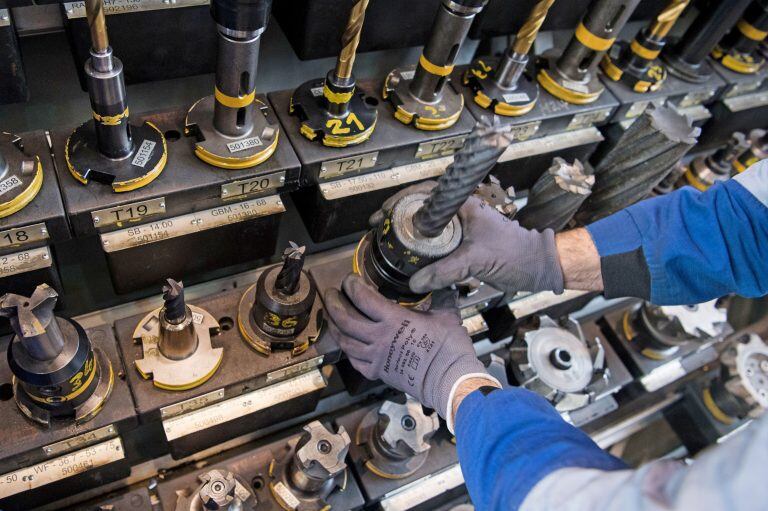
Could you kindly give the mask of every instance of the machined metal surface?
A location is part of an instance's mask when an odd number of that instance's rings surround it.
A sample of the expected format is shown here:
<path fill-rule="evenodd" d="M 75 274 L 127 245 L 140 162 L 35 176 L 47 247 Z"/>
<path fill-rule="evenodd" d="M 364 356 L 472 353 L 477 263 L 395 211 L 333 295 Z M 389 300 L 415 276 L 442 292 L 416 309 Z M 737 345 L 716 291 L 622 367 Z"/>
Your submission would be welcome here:
<path fill-rule="evenodd" d="M 571 220 L 581 205 L 591 193 L 595 180 L 591 166 L 583 164 L 577 159 L 571 164 L 556 156 L 552 165 L 536 182 L 529 192 L 528 201 L 518 214 L 517 219 L 522 227 L 542 231 L 548 228 L 558 231 L 563 229 Z"/>
<path fill-rule="evenodd" d="M 24 146 L 23 138 L 8 132 L 0 132 L 0 218 L 4 218 L 16 213 L 25 207 L 37 196 L 43 185 L 43 167 L 39 156 L 31 153 Z"/>
<path fill-rule="evenodd" d="M 700 156 L 693 160 L 684 173 L 685 181 L 700 191 L 704 191 L 717 182 L 724 181 L 730 178 L 736 162 L 744 153 L 750 149 L 751 142 L 743 133 L 735 132 L 731 137 L 727 144 L 708 156 Z"/>
<path fill-rule="evenodd" d="M 738 157 L 733 162 L 733 166 L 736 172 L 741 173 L 749 167 L 761 160 L 768 158 L 768 131 L 761 129 L 750 130 L 749 137 L 749 149 Z"/>
<path fill-rule="evenodd" d="M 204 511 L 209 510 L 214 511 L 218 510 L 225 511 L 251 511 L 256 509 L 258 504 L 256 497 L 250 489 L 250 486 L 245 483 L 234 473 L 217 469 L 213 469 L 198 476 L 200 485 L 191 495 L 180 495 L 176 504 L 175 511 Z"/>

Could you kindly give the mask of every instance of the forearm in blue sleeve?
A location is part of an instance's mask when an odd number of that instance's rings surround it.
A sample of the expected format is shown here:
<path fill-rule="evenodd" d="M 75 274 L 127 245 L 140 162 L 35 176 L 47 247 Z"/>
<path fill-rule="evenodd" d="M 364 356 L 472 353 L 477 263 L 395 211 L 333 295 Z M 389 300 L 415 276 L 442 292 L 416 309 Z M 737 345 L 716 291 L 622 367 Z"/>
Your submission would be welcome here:
<path fill-rule="evenodd" d="M 665 196 L 643 201 L 587 227 L 600 255 L 604 288 L 607 297 L 634 296 L 646 299 L 658 305 L 699 303 L 733 293 L 749 297 L 768 295 L 768 205 L 768 160 L 753 166 L 736 178 L 714 186 L 705 192 L 699 192 L 690 187 L 685 187 Z"/>
<path fill-rule="evenodd" d="M 460 405 L 456 417 L 455 428 L 459 460 L 470 497 L 478 510 L 517 510 L 533 487 L 551 472 L 564 467 L 580 467 L 607 470 L 619 470 L 627 468 L 623 462 L 600 449 L 587 435 L 563 420 L 550 403 L 535 393 L 519 388 L 492 391 L 486 395 L 477 390 L 465 398 Z"/>

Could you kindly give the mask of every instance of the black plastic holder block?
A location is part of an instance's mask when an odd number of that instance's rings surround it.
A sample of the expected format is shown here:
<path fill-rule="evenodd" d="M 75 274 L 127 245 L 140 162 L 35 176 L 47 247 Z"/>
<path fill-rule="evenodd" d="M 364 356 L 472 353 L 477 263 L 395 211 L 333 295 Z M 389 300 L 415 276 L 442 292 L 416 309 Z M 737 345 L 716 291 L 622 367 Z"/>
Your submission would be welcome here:
<path fill-rule="evenodd" d="M 454 440 L 444 423 L 429 441 L 431 447 L 428 455 L 422 466 L 411 475 L 401 479 L 390 479 L 379 476 L 366 467 L 366 458 L 365 447 L 356 442 L 358 426 L 369 411 L 377 409 L 382 403 L 364 407 L 334 419 L 336 425 L 345 427 L 352 441 L 347 462 L 352 466 L 361 489 L 369 506 L 379 501 L 383 509 L 411 509 L 417 505 L 430 504 L 430 509 L 451 497 L 453 491 L 459 492 L 464 490 L 464 482 L 458 463 L 458 459 Z"/>
<path fill-rule="evenodd" d="M 289 351 L 277 351 L 268 356 L 256 352 L 241 336 L 238 326 L 238 307 L 244 288 L 226 291 L 190 302 L 210 313 L 220 324 L 219 334 L 212 336 L 212 347 L 224 349 L 223 360 L 210 379 L 195 388 L 179 391 L 164 390 L 154 386 L 152 380 L 143 378 L 136 368 L 134 361 L 143 357 L 141 343 L 134 342 L 133 331 L 147 313 L 116 321 L 115 328 L 121 352 L 127 366 L 127 379 L 133 392 L 143 432 L 136 442 L 156 444 L 155 452 L 169 452 L 178 459 L 228 440 L 293 417 L 314 411 L 326 383 L 319 367 L 338 362 L 340 351 L 332 339 L 321 330 L 319 337 L 304 353 L 293 357 Z"/>
<path fill-rule="evenodd" d="M 85 186 L 75 180 L 69 171 L 64 156 L 69 130 L 54 133 L 54 145 L 59 178 L 69 220 L 75 237 L 84 240 L 83 247 L 96 238 L 109 265 L 111 279 L 117 293 L 128 293 L 160 285 L 164 278 L 175 275 L 190 278 L 208 272 L 266 260 L 275 254 L 279 227 L 285 208 L 282 195 L 297 186 L 300 169 L 299 162 L 287 138 L 281 133 L 275 153 L 262 164 L 245 169 L 231 170 L 209 166 L 194 155 L 194 138 L 183 136 L 186 110 L 176 109 L 134 117 L 134 122 L 150 121 L 166 134 L 168 153 L 167 166 L 156 179 L 141 189 L 115 194 L 110 186 L 92 182 Z M 265 96 L 256 96 L 264 105 L 262 111 L 272 123 L 277 121 L 267 104 Z"/>
<path fill-rule="evenodd" d="M 160 502 L 160 509 L 164 511 L 176 511 L 179 495 L 191 495 L 201 484 L 198 476 L 212 470 L 218 470 L 225 473 L 232 472 L 241 482 L 249 492 L 255 495 L 258 505 L 254 508 L 263 511 L 280 511 L 284 509 L 275 500 L 269 486 L 270 479 L 269 472 L 271 461 L 283 455 L 288 446 L 288 442 L 296 439 L 302 434 L 299 432 L 265 443 L 261 441 L 243 446 L 232 453 L 226 453 L 207 460 L 206 467 L 180 469 L 178 473 L 168 474 L 165 480 L 158 485 L 157 491 Z M 357 482 L 352 474 L 352 468 L 348 466 L 345 491 L 336 490 L 330 494 L 327 500 L 330 509 L 339 510 L 359 510 L 365 503 Z"/>
<path fill-rule="evenodd" d="M 55 421 L 47 428 L 31 421 L 19 410 L 13 397 L 12 382 L 13 376 L 7 364 L 0 364 L 0 389 L 3 397 L 0 401 L 0 413 L 4 422 L 4 433 L 0 442 L 0 470 L 3 482 L 0 486 L 0 508 L 8 511 L 27 510 L 128 476 L 133 462 L 129 450 L 125 448 L 125 437 L 136 428 L 138 421 L 129 386 L 123 379 L 124 368 L 111 327 L 105 325 L 86 329 L 93 346 L 100 349 L 111 362 L 114 381 L 112 391 L 100 412 L 88 422 L 78 425 L 71 421 Z M 6 353 L 11 336 L 0 339 L 0 352 Z"/>
<path fill-rule="evenodd" d="M 184 77 L 215 72 L 216 63 L 217 32 L 208 4 L 193 0 L 179 0 L 160 3 L 143 0 L 126 3 L 119 0 L 105 0 L 104 6 L 109 32 L 109 40 L 115 54 L 123 63 L 126 84 L 130 84 Z M 83 2 L 65 2 L 61 7 L 63 21 L 82 88 L 86 90 L 84 63 L 90 56 L 91 40 Z"/>
<path fill-rule="evenodd" d="M 10 11 L 4 4 L 0 4 L 0 105 L 27 101 L 29 94 L 22 58 Z"/>
<path fill-rule="evenodd" d="M 680 346 L 678 350 L 667 358 L 659 360 L 652 359 L 642 354 L 638 348 L 628 341 L 623 328 L 625 312 L 640 306 L 639 302 L 628 309 L 610 312 L 598 321 L 602 333 L 611 344 L 642 389 L 648 392 L 652 392 L 676 381 L 702 367 L 715 361 L 719 356 L 715 345 L 723 339 L 719 337 L 704 342 L 689 341 Z"/>
<path fill-rule="evenodd" d="M 26 155 L 39 157 L 42 166 L 43 180 L 40 190 L 32 201 L 19 211 L 0 220 L 0 295 L 9 292 L 30 296 L 38 284 L 46 283 L 61 293 L 63 292 L 56 257 L 56 244 L 67 240 L 71 237 L 50 152 L 44 131 L 37 131 L 19 134 Z"/>
<path fill-rule="evenodd" d="M 511 126 L 515 139 L 498 161 L 491 174 L 497 177 L 504 188 L 513 186 L 517 192 L 530 188 L 544 171 L 549 168 L 555 155 L 572 162 L 575 158 L 585 162 L 604 138 L 597 128 L 607 123 L 619 106 L 619 102 L 606 90 L 595 102 L 584 105 L 574 105 L 553 97 L 541 88 L 537 103 L 530 112 L 519 117 L 497 116 L 502 124 Z M 464 95 L 466 108 L 475 119 L 493 116 L 493 112 L 482 107 L 475 103 L 473 91 L 461 82 L 467 66 L 458 66 L 452 76 L 452 85 Z"/>
<path fill-rule="evenodd" d="M 379 208 L 382 202 L 403 187 L 440 176 L 452 161 L 452 154 L 462 147 L 475 122 L 471 115 L 465 111 L 454 126 L 442 131 L 423 131 L 403 124 L 394 118 L 394 110 L 388 102 L 379 101 L 377 125 L 370 139 L 358 145 L 344 148 L 329 148 L 316 141 L 310 141 L 300 134 L 300 120 L 288 113 L 293 90 L 287 90 L 268 94 L 284 130 L 294 147 L 302 165 L 301 188 L 291 195 L 313 242 L 321 242 L 364 231 L 368 228 L 368 217 Z M 380 96 L 381 82 L 365 81 L 358 84 L 358 88 L 376 99 Z"/>

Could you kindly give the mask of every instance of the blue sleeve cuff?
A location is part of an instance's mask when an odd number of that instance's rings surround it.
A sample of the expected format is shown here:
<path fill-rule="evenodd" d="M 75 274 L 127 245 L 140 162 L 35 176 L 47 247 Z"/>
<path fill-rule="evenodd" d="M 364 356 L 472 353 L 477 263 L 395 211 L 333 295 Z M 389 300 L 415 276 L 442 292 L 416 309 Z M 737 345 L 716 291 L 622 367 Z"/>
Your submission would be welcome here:
<path fill-rule="evenodd" d="M 513 388 L 491 392 L 485 396 L 479 392 L 473 392 L 462 401 L 456 417 L 456 433 L 458 454 L 468 491 L 478 509 L 497 510 L 518 510 L 528 494 L 539 481 L 556 470 L 567 467 L 580 467 L 605 470 L 621 470 L 627 468 L 623 462 L 600 449 L 586 434 L 564 421 L 549 402 L 538 395 L 525 389 Z"/>

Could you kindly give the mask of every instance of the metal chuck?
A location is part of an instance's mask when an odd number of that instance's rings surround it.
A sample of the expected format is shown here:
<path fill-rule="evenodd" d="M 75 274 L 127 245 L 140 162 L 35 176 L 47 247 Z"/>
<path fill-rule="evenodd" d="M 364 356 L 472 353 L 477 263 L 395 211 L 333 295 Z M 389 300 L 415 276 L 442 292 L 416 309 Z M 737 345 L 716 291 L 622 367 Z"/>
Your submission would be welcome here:
<path fill-rule="evenodd" d="M 484 57 L 474 61 L 463 77 L 463 83 L 475 92 L 474 101 L 482 107 L 504 116 L 520 116 L 529 112 L 534 108 L 539 95 L 539 89 L 533 73 L 526 70 L 529 62 L 529 52 L 552 4 L 556 0 L 539 0 L 532 9 L 527 19 L 515 36 L 514 42 L 509 46 L 501 58 Z"/>
<path fill-rule="evenodd" d="M 301 121 L 300 133 L 310 140 L 317 140 L 330 147 L 346 147 L 362 143 L 370 137 L 375 128 L 378 112 L 376 108 L 378 100 L 356 91 L 356 82 L 352 70 L 369 0 L 357 0 L 351 11 L 342 39 L 342 49 L 337 60 L 335 69 L 329 72 L 325 80 L 313 80 L 305 83 L 296 89 L 291 100 L 290 113 L 298 116 Z"/>
<path fill-rule="evenodd" d="M 768 346 L 757 334 L 751 333 L 733 341 L 732 345 L 721 354 L 721 372 L 703 392 L 703 402 L 714 418 L 723 424 L 730 425 L 739 420 L 759 416 L 768 406 Z"/>
<path fill-rule="evenodd" d="M 218 52 L 214 94 L 198 100 L 189 110 L 185 123 L 185 135 L 195 137 L 195 154 L 201 160 L 216 167 L 227 169 L 241 169 L 255 166 L 267 160 L 276 150 L 280 129 L 278 123 L 270 123 L 262 110 L 267 110 L 267 105 L 257 99 L 255 87 L 261 34 L 266 30 L 271 10 L 272 0 L 211 0 L 211 13 L 218 30 Z"/>
<path fill-rule="evenodd" d="M 680 79 L 694 83 L 702 83 L 707 81 L 712 75 L 714 71 L 707 58 L 715 46 L 734 25 L 746 8 L 750 0 L 718 0 L 709 3 L 706 9 L 701 11 L 679 41 L 662 54 L 662 58 L 667 65 L 669 72 Z"/>
<path fill-rule="evenodd" d="M 511 135 L 498 125 L 492 126 L 485 121 L 478 124 L 467 139 L 462 149 L 454 155 L 454 161 L 447 169 L 429 195 L 421 193 L 409 195 L 400 199 L 391 210 L 386 212 L 382 223 L 362 239 L 355 252 L 353 268 L 356 273 L 363 275 L 385 296 L 411 306 L 422 304 L 429 295 L 416 295 L 410 290 L 408 282 L 412 275 L 425 266 L 447 255 L 457 248 L 461 240 L 462 231 L 457 212 L 486 176 L 511 141 Z"/>
<path fill-rule="evenodd" d="M 25 151 L 22 138 L 13 134 L 5 132 L 0 132 L 0 190 L 2 190 L 2 201 L 0 201 L 0 218 L 5 218 L 21 210 L 34 199 L 42 187 L 43 181 L 43 169 L 39 156 L 30 154 Z"/>
<path fill-rule="evenodd" d="M 657 185 L 653 189 L 651 195 L 654 196 L 664 195 L 671 192 L 675 189 L 686 170 L 686 167 L 681 160 L 678 162 L 664 179 Z"/>
<path fill-rule="evenodd" d="M 410 476 L 422 466 L 428 457 L 431 446 L 429 442 L 440 426 L 436 411 L 426 416 L 420 403 L 409 397 L 403 404 L 387 400 L 379 408 L 371 410 L 360 423 L 356 435 L 356 444 L 364 446 L 366 453 L 365 467 L 373 473 L 387 479 L 400 479 Z"/>
<path fill-rule="evenodd" d="M 550 228 L 557 232 L 565 228 L 581 205 L 591 193 L 595 180 L 591 166 L 582 164 L 578 159 L 571 164 L 556 156 L 551 167 L 538 179 L 529 192 L 527 204 L 521 210 L 517 216 L 520 225 L 528 229 L 535 229 L 541 231 Z"/>
<path fill-rule="evenodd" d="M 731 138 L 727 144 L 710 155 L 698 157 L 691 162 L 684 173 L 685 181 L 692 186 L 701 191 L 705 191 L 717 182 L 728 180 L 734 172 L 735 163 L 739 157 L 749 150 L 751 143 L 743 133 L 737 132 L 732 134 Z"/>
<path fill-rule="evenodd" d="M 768 158 L 768 131 L 761 129 L 755 129 L 750 132 L 749 137 L 749 149 L 738 157 L 732 162 L 733 168 L 737 173 L 741 173 L 754 164 L 761 160 Z"/>
<path fill-rule="evenodd" d="M 717 60 L 725 67 L 733 71 L 744 74 L 756 74 L 765 63 L 765 59 L 758 50 L 760 43 L 764 41 L 768 33 L 768 0 L 754 0 L 745 11 L 743 16 L 733 29 L 728 33 L 712 51 L 711 56 Z"/>
<path fill-rule="evenodd" d="M 619 42 L 615 43 L 604 57 L 601 63 L 601 67 L 606 76 L 613 81 L 620 81 L 636 92 L 642 93 L 658 90 L 666 78 L 667 72 L 658 57 L 665 45 L 668 34 L 691 1 L 689 0 L 670 0 L 668 4 L 659 12 L 649 25 L 638 33 L 631 43 Z"/>
<path fill-rule="evenodd" d="M 574 35 L 565 49 L 559 56 L 555 54 L 546 55 L 546 67 L 540 70 L 537 76 L 539 84 L 551 94 L 557 98 L 572 104 L 587 104 L 597 100 L 604 90 L 604 86 L 600 82 L 597 75 L 597 68 L 604 55 L 610 48 L 640 0 L 594 0 L 576 30 Z"/>
<path fill-rule="evenodd" d="M 558 411 L 563 412 L 580 408 L 594 401 L 600 383 L 607 379 L 609 371 L 606 367 L 604 349 L 597 338 L 589 344 L 585 340 L 578 323 L 572 320 L 561 326 L 548 317 L 542 316 L 537 329 L 528 331 L 514 339 L 510 349 L 510 357 L 512 373 L 518 384 L 541 395 L 553 403 Z"/>
<path fill-rule="evenodd" d="M 315 283 L 307 272 L 303 270 L 305 249 L 290 241 L 290 246 L 283 252 L 283 263 L 268 268 L 262 272 L 257 282 L 246 290 L 240 301 L 238 315 L 238 323 L 241 334 L 249 345 L 264 355 L 268 355 L 277 350 L 290 350 L 293 356 L 303 353 L 319 335 L 322 316 Z"/>
<path fill-rule="evenodd" d="M 163 289 L 164 306 L 149 313 L 139 323 L 133 333 L 134 342 L 142 344 L 143 358 L 135 360 L 136 368 L 145 379 L 151 378 L 155 386 L 162 389 L 176 391 L 187 390 L 198 386 L 209 380 L 217 370 L 223 358 L 223 348 L 212 348 L 211 337 L 219 333 L 219 324 L 213 316 L 202 308 L 186 304 L 184 297 L 183 283 L 168 279 Z"/>
<path fill-rule="evenodd" d="M 319 511 L 331 509 L 326 499 L 338 488 L 342 492 L 346 487 L 348 474 L 345 460 L 351 442 L 349 436 L 342 425 L 336 434 L 318 421 L 314 421 L 304 426 L 304 433 L 298 438 L 289 441 L 286 452 L 278 459 L 273 459 L 269 467 L 269 488 L 274 499 L 283 509 L 291 511 Z"/>
<path fill-rule="evenodd" d="M 730 329 L 727 320 L 726 311 L 716 306 L 717 300 L 699 304 L 680 306 L 656 306 L 646 302 L 625 312 L 621 321 L 620 330 L 630 346 L 645 357 L 655 360 L 664 360 L 676 354 L 683 345 L 690 342 L 705 342 L 724 336 Z"/>
<path fill-rule="evenodd" d="M 111 186 L 114 192 L 127 192 L 146 186 L 160 175 L 167 161 L 167 147 L 164 135 L 156 126 L 149 122 L 137 125 L 130 123 L 122 63 L 112 53 L 106 29 L 103 0 L 85 0 L 85 8 L 91 35 L 90 57 L 85 64 L 85 72 L 92 111 L 93 121 L 86 121 L 72 133 L 66 143 L 65 158 L 68 169 L 75 179 L 85 185 L 93 181 Z"/>
<path fill-rule="evenodd" d="M 113 387 L 114 377 L 111 362 L 98 347 L 93 347 L 83 327 L 73 320 L 55 316 L 53 311 L 58 294 L 46 284 L 38 285 L 30 298 L 13 294 L 6 294 L 0 297 L 0 315 L 9 318 L 14 334 L 8 348 L 8 363 L 14 375 L 14 394 L 17 404 L 23 413 L 32 420 L 49 426 L 53 420 L 73 420 L 79 424 L 90 420 L 101 410 Z"/>
<path fill-rule="evenodd" d="M 690 118 L 667 106 L 648 108 L 621 136 L 595 165 L 595 183 L 590 196 L 584 203 L 575 217 L 584 226 L 629 206 L 647 197 L 651 192 L 670 172 L 688 150 L 696 143 L 701 128 L 693 126 Z"/>
<path fill-rule="evenodd" d="M 247 484 L 243 483 L 237 475 L 227 471 L 213 469 L 198 476 L 201 485 L 189 495 L 180 495 L 174 511 L 255 511 L 258 503 L 256 497 L 249 489 Z"/>
<path fill-rule="evenodd" d="M 463 95 L 449 86 L 450 78 L 459 49 L 466 37 L 476 15 L 484 8 L 489 0 L 442 0 L 432 28 L 430 37 L 420 57 L 418 66 L 393 70 L 387 77 L 384 85 L 383 98 L 389 101 L 395 110 L 394 117 L 403 123 L 424 130 L 434 131 L 447 129 L 457 122 L 464 107 Z"/>

